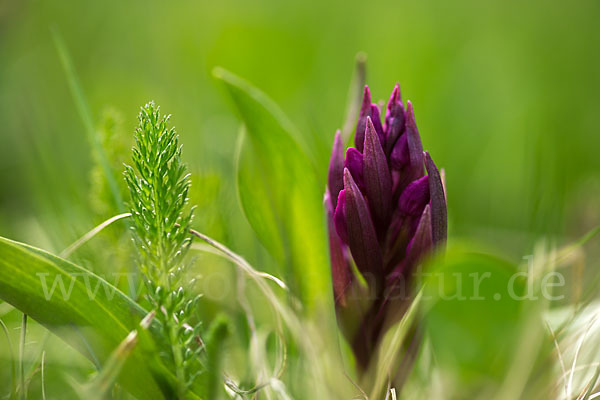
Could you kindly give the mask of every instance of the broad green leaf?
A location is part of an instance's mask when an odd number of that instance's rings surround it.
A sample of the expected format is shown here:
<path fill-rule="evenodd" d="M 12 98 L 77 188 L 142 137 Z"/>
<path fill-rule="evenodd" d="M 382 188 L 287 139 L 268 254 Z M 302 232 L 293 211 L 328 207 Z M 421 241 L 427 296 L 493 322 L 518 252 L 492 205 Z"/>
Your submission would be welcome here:
<path fill-rule="evenodd" d="M 277 262 L 284 263 L 286 258 L 286 240 L 285 230 L 277 214 L 269 211 L 275 208 L 274 198 L 267 185 L 257 184 L 257 182 L 265 182 L 267 178 L 258 164 L 259 159 L 255 152 L 246 149 L 252 145 L 248 143 L 246 130 L 242 129 L 239 136 L 236 157 L 237 187 L 240 202 L 245 215 L 251 225 L 258 235 L 264 245 Z"/>
<path fill-rule="evenodd" d="M 424 294 L 423 299 L 427 332 L 434 356 L 441 369 L 461 388 L 461 395 L 471 397 L 479 389 L 492 382 L 501 383 L 514 359 L 517 340 L 525 319 L 524 306 L 524 281 L 523 274 L 518 274 L 516 266 L 491 255 L 451 246 L 445 255 L 438 257 L 431 262 L 424 279 Z"/>
<path fill-rule="evenodd" d="M 9 303 L 56 334 L 91 360 L 99 367 L 103 365 L 114 350 L 131 331 L 137 328 L 146 311 L 112 285 L 103 279 L 76 265 L 39 249 L 0 237 L 0 298 Z M 163 395 L 140 349 L 136 348 L 123 367 L 119 380 L 124 387 L 139 399 L 162 399 Z M 162 370 L 166 379 L 171 379 L 169 371 Z M 191 393 L 190 398 L 199 398 Z"/>
<path fill-rule="evenodd" d="M 279 264 L 285 266 L 284 272 L 288 281 L 295 285 L 305 303 L 311 308 L 329 292 L 329 263 L 327 257 L 326 236 L 322 200 L 325 186 L 319 181 L 314 164 L 301 145 L 301 137 L 279 108 L 264 94 L 239 77 L 218 68 L 214 73 L 223 83 L 237 111 L 245 125 L 247 140 L 241 144 L 238 160 L 238 188 L 242 207 L 248 220 L 262 242 Z"/>

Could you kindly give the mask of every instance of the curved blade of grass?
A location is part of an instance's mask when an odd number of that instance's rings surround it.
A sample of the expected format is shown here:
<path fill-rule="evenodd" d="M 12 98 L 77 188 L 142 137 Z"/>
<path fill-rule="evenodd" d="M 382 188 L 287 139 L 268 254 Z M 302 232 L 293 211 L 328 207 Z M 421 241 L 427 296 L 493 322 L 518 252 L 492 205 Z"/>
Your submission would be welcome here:
<path fill-rule="evenodd" d="M 329 277 L 324 216 L 322 205 L 324 182 L 320 181 L 313 162 L 301 146 L 302 139 L 293 126 L 271 99 L 247 82 L 223 69 L 215 69 L 214 75 L 223 82 L 235 108 L 245 124 L 248 141 L 241 146 L 238 161 L 238 190 L 243 209 L 249 222 L 262 242 L 279 264 L 285 267 L 286 281 L 294 286 L 305 304 L 312 308 L 329 294 Z"/>
<path fill-rule="evenodd" d="M 78 266 L 39 249 L 0 237 L 0 297 L 56 334 L 87 357 L 92 359 L 88 346 L 92 349 L 102 365 L 122 340 L 140 321 L 147 314 L 142 308 L 115 287 L 103 279 Z M 144 399 L 163 399 L 161 392 L 141 354 L 136 350 L 123 369 L 120 378 L 122 385 L 134 395 Z M 165 375 L 165 379 L 172 379 L 168 371 L 160 371 Z M 199 398 L 194 394 L 190 394 L 189 398 Z M 72 334 L 75 330 L 80 334 Z"/>
<path fill-rule="evenodd" d="M 600 376 L 600 366 L 596 368 L 596 369 L 593 376 L 589 382 L 585 391 L 580 396 L 581 400 L 589 400 L 596 385 Z"/>
<path fill-rule="evenodd" d="M 561 349 L 555 334 L 550 325 L 546 320 L 546 326 L 551 336 L 557 355 L 562 374 L 566 377 L 567 375 L 565 363 L 563 358 Z M 564 385 L 565 395 L 567 399 L 569 395 L 567 385 Z"/>
<path fill-rule="evenodd" d="M 569 377 L 567 384 L 567 392 L 570 397 L 572 393 L 573 381 L 579 355 L 582 347 L 585 341 L 588 334 L 592 327 L 596 322 L 595 316 L 589 322 L 584 332 L 580 337 L 578 341 L 570 372 Z"/>
<path fill-rule="evenodd" d="M 50 334 L 51 333 L 46 329 L 42 338 L 39 342 L 39 346 L 35 353 L 38 355 L 29 358 L 33 362 L 26 376 L 26 380 L 27 384 L 29 384 L 37 372 L 41 370 L 41 361 L 42 357 L 45 352 L 44 350 L 45 346 Z"/>
<path fill-rule="evenodd" d="M 100 232 L 114 222 L 131 216 L 131 213 L 127 212 L 112 217 L 103 222 L 91 230 L 60 253 L 61 258 L 67 258 L 76 250 L 81 246 L 91 239 Z"/>
<path fill-rule="evenodd" d="M 243 260 L 241 257 L 233 255 L 227 251 L 226 247 L 215 241 L 209 237 L 192 229 L 192 234 L 206 242 L 207 246 L 199 243 L 193 243 L 191 247 L 196 250 L 221 256 L 225 255 L 225 257 L 237 265 L 247 274 L 254 278 L 262 278 L 270 280 L 276 283 L 281 288 L 287 291 L 288 289 L 285 283 L 280 279 L 270 274 L 256 270 L 246 262 L 239 260 Z"/>

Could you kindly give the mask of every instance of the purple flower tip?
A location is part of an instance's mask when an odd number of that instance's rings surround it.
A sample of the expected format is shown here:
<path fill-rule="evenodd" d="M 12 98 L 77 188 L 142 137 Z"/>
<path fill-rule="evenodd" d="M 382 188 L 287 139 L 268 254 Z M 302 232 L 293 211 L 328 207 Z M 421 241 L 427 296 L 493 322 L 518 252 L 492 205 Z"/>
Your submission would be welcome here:
<path fill-rule="evenodd" d="M 353 177 L 359 188 L 364 189 L 364 167 L 363 169 L 364 159 L 363 154 L 355 148 L 349 147 L 346 152 L 346 158 L 344 166 L 348 169 Z"/>
<path fill-rule="evenodd" d="M 363 100 L 362 105 L 363 109 L 368 109 L 368 108 L 371 104 L 371 96 L 368 84 L 364 86 Z"/>

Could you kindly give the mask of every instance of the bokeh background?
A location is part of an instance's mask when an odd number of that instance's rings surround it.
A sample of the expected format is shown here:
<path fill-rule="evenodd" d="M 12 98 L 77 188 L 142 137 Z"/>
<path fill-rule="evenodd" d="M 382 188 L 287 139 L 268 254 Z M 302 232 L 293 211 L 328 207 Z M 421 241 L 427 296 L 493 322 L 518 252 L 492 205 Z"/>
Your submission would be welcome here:
<path fill-rule="evenodd" d="M 99 179 L 94 155 L 69 87 L 51 32 L 58 31 L 68 49 L 98 130 L 105 132 L 105 146 L 116 168 L 127 160 L 139 107 L 151 99 L 172 116 L 184 146 L 183 156 L 193 173 L 192 203 L 198 205 L 195 227 L 222 241 L 257 264 L 267 257 L 241 213 L 236 195 L 233 158 L 240 124 L 211 71 L 219 65 L 251 81 L 275 100 L 304 134 L 325 174 L 333 135 L 343 124 L 355 56 L 361 50 L 368 55 L 367 80 L 375 99 L 387 99 L 396 81 L 401 83 L 403 98 L 412 100 L 423 143 L 446 173 L 451 237 L 481 242 L 519 263 L 542 236 L 561 244 L 580 237 L 600 223 L 600 28 L 600 2 L 595 0 L 555 1 L 389 1 L 385 2 L 240 0 L 204 1 L 114 1 L 90 2 L 31 0 L 0 0 L 0 235 L 59 252 L 113 212 L 101 202 L 106 191 Z M 83 253 L 81 263 L 93 264 Z"/>
<path fill-rule="evenodd" d="M 360 50 L 368 54 L 368 82 L 376 99 L 387 99 L 395 81 L 401 83 L 404 98 L 413 101 L 424 145 L 447 174 L 451 234 L 466 235 L 490 242 L 515 255 L 523 254 L 539 235 L 580 235 L 600 221 L 600 212 L 596 206 L 600 189 L 599 171 L 600 81 L 600 3 L 594 0 L 560 1 L 357 2 L 253 1 L 101 2 L 0 1 L 0 228 L 3 235 L 60 250 L 89 225 L 91 152 L 52 39 L 52 26 L 62 34 L 98 125 L 108 108 L 119 114 L 125 142 L 132 135 L 139 106 L 153 98 L 172 118 L 185 145 L 184 158 L 199 176 L 210 176 L 211 190 L 199 192 L 200 215 L 217 208 L 229 219 L 236 207 L 231 176 L 233 154 L 238 124 L 211 74 L 213 66 L 223 66 L 251 81 L 271 96 L 313 143 L 324 167 L 335 128 L 342 127 L 355 54 Z M 213 224 L 204 228 L 217 237 L 237 240 L 227 228 Z M 58 234 L 57 229 L 72 231 L 70 235 Z"/>

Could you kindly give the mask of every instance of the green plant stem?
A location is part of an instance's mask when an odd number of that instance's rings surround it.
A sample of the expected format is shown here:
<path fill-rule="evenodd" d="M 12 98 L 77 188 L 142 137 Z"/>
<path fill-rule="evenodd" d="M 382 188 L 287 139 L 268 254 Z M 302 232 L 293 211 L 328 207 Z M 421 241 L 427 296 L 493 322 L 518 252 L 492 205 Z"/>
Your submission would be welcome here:
<path fill-rule="evenodd" d="M 177 394 L 179 399 L 185 399 L 185 373 L 183 365 L 183 358 L 181 352 L 181 347 L 178 341 L 178 324 L 173 322 L 172 315 L 167 315 L 165 320 L 166 328 L 168 331 L 168 335 L 171 346 L 171 350 L 175 365 L 175 371 L 177 378 Z M 152 182 L 152 189 L 154 194 L 153 199 L 154 210 L 157 215 L 157 220 L 160 222 L 158 226 L 159 230 L 157 237 L 158 239 L 157 247 L 159 252 L 160 268 L 161 274 L 163 278 L 162 283 L 169 293 L 173 290 L 169 277 L 168 263 L 165 255 L 164 226 L 164 219 L 161 213 L 161 208 L 158 202 L 160 195 L 156 182 Z M 158 167 L 154 167 L 154 177 L 158 176 Z"/>
<path fill-rule="evenodd" d="M 175 371 L 177 379 L 177 390 L 179 399 L 185 399 L 185 373 L 183 365 L 183 358 L 181 352 L 181 346 L 179 346 L 177 332 L 177 325 L 171 320 L 170 316 L 167 316 L 166 323 L 169 335 L 169 339 L 171 346 L 171 350 L 173 354 L 175 365 Z"/>
<path fill-rule="evenodd" d="M 45 381 L 45 356 L 46 354 L 44 350 L 42 354 L 41 367 L 41 382 L 42 400 L 46 400 Z"/>
<path fill-rule="evenodd" d="M 21 399 L 25 400 L 27 398 L 25 381 L 24 362 L 24 353 L 26 337 L 27 321 L 27 314 L 23 314 L 22 320 L 20 342 L 20 348 L 19 352 L 20 360 L 20 389 Z"/>

